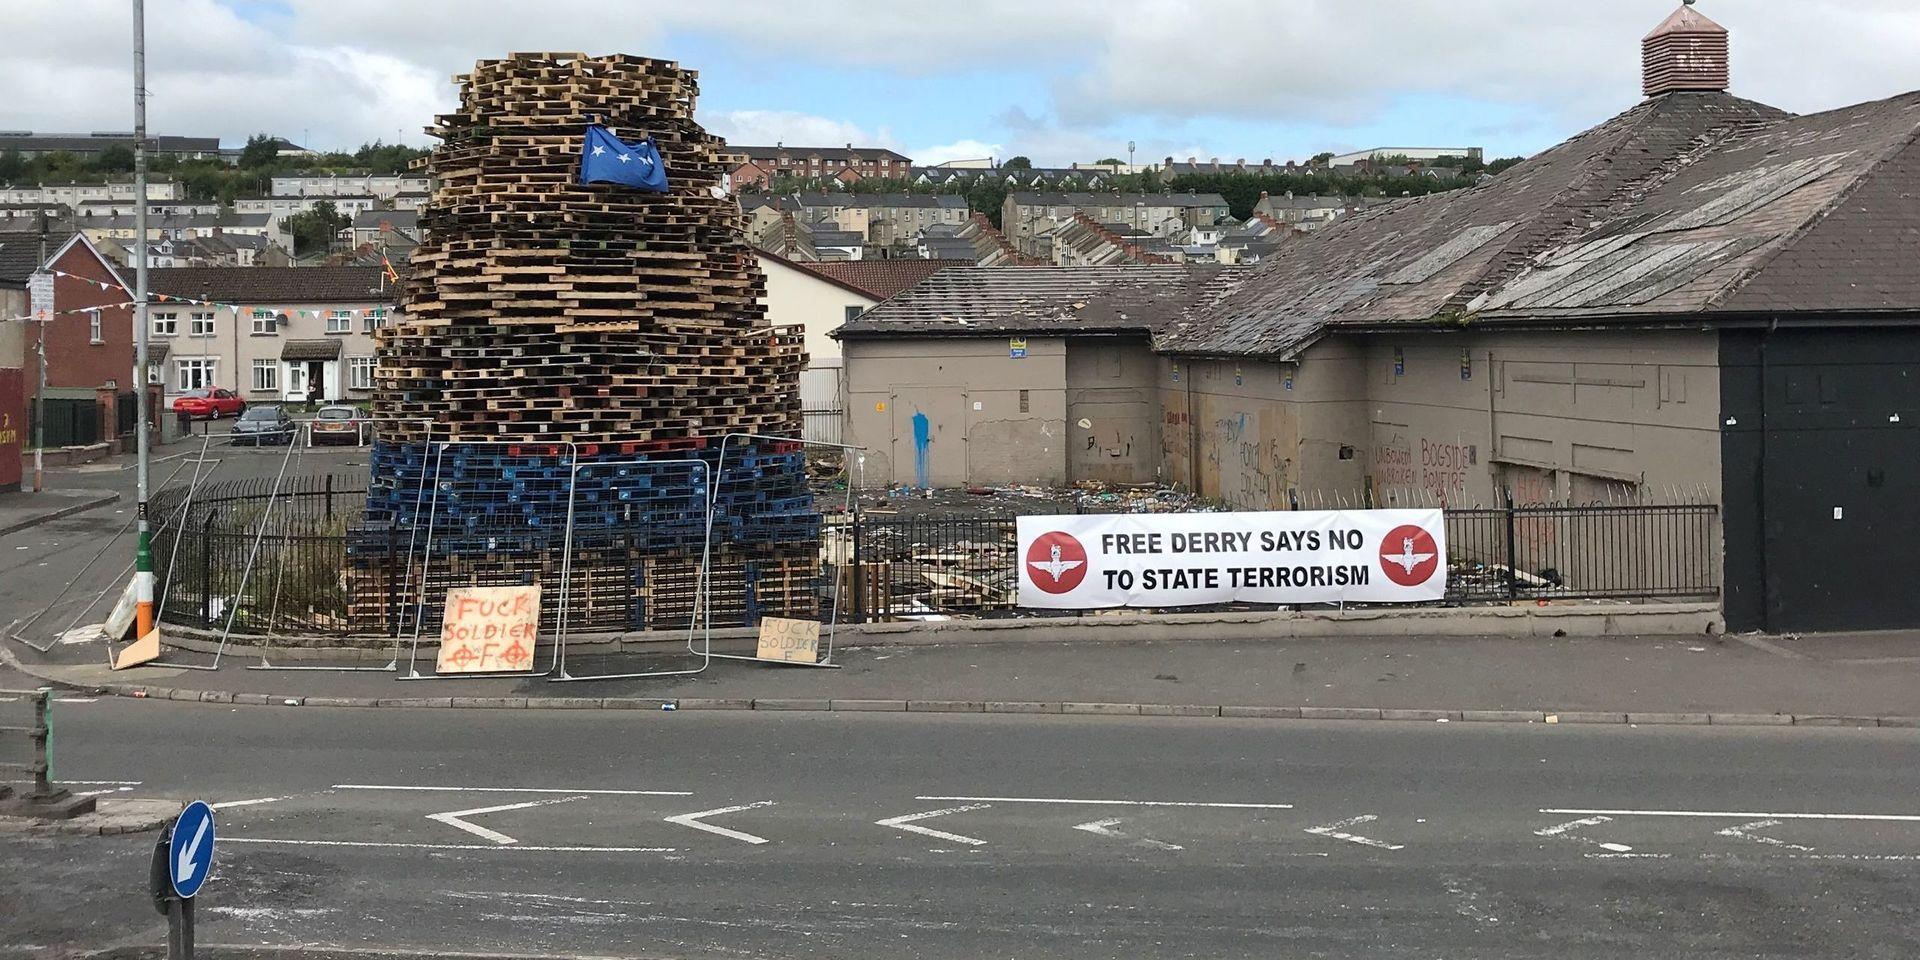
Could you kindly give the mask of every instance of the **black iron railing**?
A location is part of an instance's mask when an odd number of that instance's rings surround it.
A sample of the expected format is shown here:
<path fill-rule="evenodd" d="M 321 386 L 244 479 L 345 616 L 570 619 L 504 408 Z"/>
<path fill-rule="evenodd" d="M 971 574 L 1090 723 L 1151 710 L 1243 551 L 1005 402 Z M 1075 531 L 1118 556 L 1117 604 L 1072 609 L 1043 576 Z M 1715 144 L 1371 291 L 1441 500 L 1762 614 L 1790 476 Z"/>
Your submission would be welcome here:
<path fill-rule="evenodd" d="M 521 530 L 459 531 L 459 537 L 497 536 L 497 547 L 485 562 L 426 545 L 424 532 L 365 523 L 366 478 L 324 475 L 276 481 L 266 477 L 204 485 L 189 505 L 185 489 L 165 491 L 153 499 L 155 566 L 164 621 L 219 629 L 231 618 L 242 632 L 435 636 L 445 587 L 459 583 L 542 583 L 550 627 L 557 610 L 567 553 L 549 545 L 535 550 Z M 1010 517 L 857 515 L 829 517 L 820 528 L 820 569 L 804 556 L 735 561 L 718 541 L 708 568 L 714 626 L 750 624 L 769 614 L 832 618 L 837 602 L 840 621 L 1044 615 L 1015 607 L 1015 521 Z M 1447 509 L 1448 603 L 1709 598 L 1719 596 L 1719 517 L 1712 504 L 1594 504 Z M 650 550 L 646 532 L 602 529 L 574 539 L 568 581 L 569 628 L 613 630 L 686 626 L 699 574 L 697 559 Z"/>

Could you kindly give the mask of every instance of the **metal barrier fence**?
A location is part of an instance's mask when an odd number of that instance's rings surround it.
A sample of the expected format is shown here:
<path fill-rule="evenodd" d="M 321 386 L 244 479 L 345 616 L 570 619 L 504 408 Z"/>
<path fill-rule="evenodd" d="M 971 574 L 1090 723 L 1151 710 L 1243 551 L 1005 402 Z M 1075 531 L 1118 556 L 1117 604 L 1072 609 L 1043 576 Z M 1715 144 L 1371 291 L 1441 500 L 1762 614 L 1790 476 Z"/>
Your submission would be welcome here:
<path fill-rule="evenodd" d="M 289 477 L 272 496 L 272 477 L 204 485 L 186 513 L 180 542 L 161 537 L 155 545 L 163 621 L 217 630 L 240 602 L 235 630 L 249 634 L 409 636 L 423 620 L 427 636 L 436 634 L 441 598 L 421 588 L 420 547 L 405 529 L 371 529 L 363 523 L 368 482 L 364 476 Z M 1720 595 L 1718 507 L 1711 504 L 1602 504 L 1446 509 L 1449 567 L 1447 603 L 1710 598 Z M 1015 607 L 1015 520 L 1001 517 L 884 516 L 829 514 L 820 530 L 825 566 L 810 613 L 847 623 L 922 618 L 1035 616 Z M 675 583 L 692 588 L 697 562 L 652 554 L 656 530 L 612 528 L 574 545 L 575 554 L 597 551 L 608 558 L 593 579 L 566 578 L 569 631 L 629 631 L 672 623 L 684 631 L 691 601 L 665 589 Z M 707 576 L 715 594 L 711 626 L 749 625 L 793 607 L 792 586 L 775 566 L 716 562 Z M 519 555 L 512 529 L 498 530 L 499 583 L 541 582 L 552 597 L 563 596 L 562 556 Z M 154 498 L 154 515 L 168 516 L 187 492 L 176 489 Z M 245 557 L 258 541 L 258 568 L 275 572 L 243 582 Z M 546 605 L 543 631 L 556 627 L 558 604 Z"/>

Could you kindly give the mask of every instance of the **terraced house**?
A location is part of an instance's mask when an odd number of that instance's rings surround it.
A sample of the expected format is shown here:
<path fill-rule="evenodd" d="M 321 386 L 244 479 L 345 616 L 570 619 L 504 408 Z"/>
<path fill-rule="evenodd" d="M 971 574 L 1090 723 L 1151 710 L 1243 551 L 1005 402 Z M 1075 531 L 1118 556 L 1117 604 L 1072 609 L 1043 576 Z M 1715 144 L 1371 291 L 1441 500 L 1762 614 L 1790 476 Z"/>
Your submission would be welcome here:
<path fill-rule="evenodd" d="M 1801 117 L 1726 92 L 1726 31 L 1685 6 L 1646 39 L 1644 101 L 1476 187 L 1363 209 L 1282 246 L 1252 268 L 1116 267 L 1089 279 L 1082 268 L 1034 268 L 1054 280 L 1009 287 L 1005 270 L 949 270 L 842 327 L 858 443 L 897 449 L 902 424 L 923 410 L 950 451 L 941 462 L 962 483 L 1078 479 L 1115 466 L 1086 450 L 1121 449 L 1125 477 L 1167 480 L 1244 507 L 1284 509 L 1300 501 L 1476 503 L 1698 497 L 1721 503 L 1723 542 L 1701 546 L 1721 558 L 1727 616 L 1732 628 L 1870 628 L 1920 625 L 1920 595 L 1906 587 L 1895 553 L 1920 540 L 1920 425 L 1920 270 L 1920 92 Z M 1131 405 L 1113 444 L 1104 419 L 1043 398 L 1074 389 L 1076 368 L 1152 407 L 1150 424 Z M 1021 396 L 1016 413 L 973 407 L 967 388 Z M 859 405 L 860 391 L 888 396 L 884 423 Z M 1185 292 L 1179 302 L 1141 296 L 1142 285 Z M 927 356 L 935 369 L 919 371 L 902 356 Z"/>

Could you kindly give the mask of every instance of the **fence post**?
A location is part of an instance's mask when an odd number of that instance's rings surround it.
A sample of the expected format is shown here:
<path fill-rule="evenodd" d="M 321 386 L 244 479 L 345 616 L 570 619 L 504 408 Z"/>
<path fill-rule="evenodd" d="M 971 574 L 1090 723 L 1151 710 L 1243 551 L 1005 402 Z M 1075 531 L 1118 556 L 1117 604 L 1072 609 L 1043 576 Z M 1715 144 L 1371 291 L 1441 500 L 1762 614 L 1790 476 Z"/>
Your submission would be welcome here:
<path fill-rule="evenodd" d="M 36 754 L 33 761 L 34 787 L 33 796 L 45 798 L 53 796 L 51 704 L 53 689 L 49 687 L 39 687 L 33 698 L 33 727 L 31 736 Z"/>
<path fill-rule="evenodd" d="M 853 614 L 853 622 L 863 624 L 867 622 L 863 594 L 863 581 L 865 577 L 865 570 L 861 557 L 862 535 L 861 514 L 857 500 L 851 515 L 851 565 L 850 572 Z"/>
<path fill-rule="evenodd" d="M 330 524 L 334 516 L 334 476 L 330 473 L 324 477 L 325 511 L 325 521 Z"/>
<path fill-rule="evenodd" d="M 200 591 L 201 599 L 201 621 L 203 629 L 211 629 L 213 622 L 212 603 L 213 553 L 214 548 L 211 540 L 213 521 L 213 513 L 211 509 L 203 522 L 203 533 L 200 544 L 202 554 Z"/>
<path fill-rule="evenodd" d="M 1506 569 L 1507 596 L 1510 600 L 1517 597 L 1518 587 L 1516 572 L 1517 564 L 1517 535 L 1514 503 L 1511 489 L 1503 490 L 1507 560 Z"/>

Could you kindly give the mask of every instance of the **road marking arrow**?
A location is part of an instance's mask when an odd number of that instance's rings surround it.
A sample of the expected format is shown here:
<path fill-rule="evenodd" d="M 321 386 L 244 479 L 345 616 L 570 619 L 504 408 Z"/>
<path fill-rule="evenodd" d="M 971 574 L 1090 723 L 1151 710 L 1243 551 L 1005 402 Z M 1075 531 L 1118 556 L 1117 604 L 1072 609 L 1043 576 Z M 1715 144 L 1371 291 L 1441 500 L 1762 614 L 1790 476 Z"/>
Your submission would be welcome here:
<path fill-rule="evenodd" d="M 174 881 L 176 886 L 187 883 L 192 880 L 197 873 L 200 865 L 196 861 L 197 853 L 211 826 L 212 819 L 209 815 L 201 818 L 193 838 L 189 844 L 180 850 L 175 863 Z"/>
<path fill-rule="evenodd" d="M 1183 850 L 1181 846 L 1149 838 L 1136 838 L 1111 828 L 1123 822 L 1123 818 L 1112 818 L 1075 825 L 1074 829 L 1109 838 L 1132 841 L 1132 845 L 1170 851 Z"/>
<path fill-rule="evenodd" d="M 693 813 L 664 817 L 665 821 L 742 841 L 752 844 L 761 844 L 769 842 L 766 838 L 743 832 L 717 826 L 699 821 L 705 817 L 722 815 L 775 805 L 775 801 L 759 801 L 750 804 L 731 806 Z"/>
<path fill-rule="evenodd" d="M 1598 841 L 1591 838 L 1571 833 L 1574 828 L 1599 825 L 1612 821 L 1610 816 L 1593 816 L 1571 821 L 1534 831 L 1537 836 L 1546 837 L 1558 837 L 1582 843 L 1590 844 L 1615 853 L 1626 853 L 1634 850 L 1630 845 Z"/>
<path fill-rule="evenodd" d="M 1404 845 L 1393 844 L 1344 831 L 1348 827 L 1378 820 L 1376 815 L 1362 815 L 1306 829 L 1307 833 L 1387 850 L 1404 850 Z"/>
<path fill-rule="evenodd" d="M 1720 836 L 1743 839 L 1797 851 L 1812 852 L 1814 848 L 1802 845 L 1790 843 L 1773 837 L 1755 834 L 1751 832 L 1780 825 L 1780 821 L 1776 819 L 1764 819 L 1728 828 L 1715 832 Z"/>
<path fill-rule="evenodd" d="M 522 809 L 586 799 L 578 795 L 518 803 L 431 814 L 426 818 L 451 826 L 501 845 L 510 845 L 518 842 L 516 838 L 466 821 L 465 817 Z"/>
<path fill-rule="evenodd" d="M 914 822 L 930 818 L 988 808 L 990 804 L 983 803 L 947 808 L 890 818 L 876 821 L 876 825 L 884 826 L 952 842 L 975 846 L 984 845 L 986 841 L 979 839 L 919 826 Z"/>

